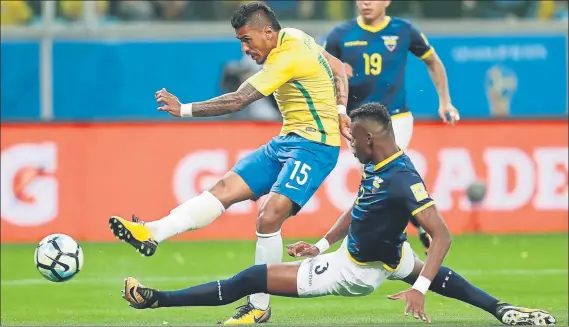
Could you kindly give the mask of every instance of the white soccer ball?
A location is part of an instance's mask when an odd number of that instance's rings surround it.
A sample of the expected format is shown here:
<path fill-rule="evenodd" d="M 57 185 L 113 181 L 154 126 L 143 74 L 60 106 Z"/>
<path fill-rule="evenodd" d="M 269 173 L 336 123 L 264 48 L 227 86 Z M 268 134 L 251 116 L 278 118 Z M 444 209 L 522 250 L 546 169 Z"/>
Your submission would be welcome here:
<path fill-rule="evenodd" d="M 34 259 L 37 270 L 47 279 L 53 282 L 63 282 L 69 280 L 79 272 L 83 265 L 84 258 L 82 249 L 76 241 L 68 235 L 62 234 L 53 234 L 46 237 L 40 241 L 35 251 Z"/>

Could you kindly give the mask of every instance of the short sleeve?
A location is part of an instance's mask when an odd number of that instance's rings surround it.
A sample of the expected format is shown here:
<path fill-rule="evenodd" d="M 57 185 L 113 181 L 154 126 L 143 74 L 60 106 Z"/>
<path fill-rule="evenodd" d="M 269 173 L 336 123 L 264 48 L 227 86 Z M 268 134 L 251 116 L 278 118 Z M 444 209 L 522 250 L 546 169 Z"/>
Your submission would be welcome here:
<path fill-rule="evenodd" d="M 410 46 L 409 50 L 416 56 L 422 59 L 424 59 L 428 57 L 432 54 L 434 50 L 430 44 L 429 44 L 428 40 L 424 34 L 418 30 L 415 26 L 411 25 L 410 36 Z"/>
<path fill-rule="evenodd" d="M 415 171 L 402 171 L 397 173 L 397 174 L 394 186 L 394 195 L 409 213 L 414 216 L 416 215 L 425 209 L 435 204 L 434 200 L 430 196 L 421 177 Z"/>
<path fill-rule="evenodd" d="M 326 51 L 331 55 L 339 59 L 341 55 L 341 51 L 339 38 L 337 34 L 334 29 L 327 37 L 323 46 Z"/>
<path fill-rule="evenodd" d="M 295 66 L 296 54 L 291 48 L 290 46 L 285 43 L 282 46 L 272 52 L 267 59 L 261 70 L 249 78 L 247 81 L 250 84 L 261 93 L 266 96 L 270 95 L 280 87 L 293 78 Z"/>

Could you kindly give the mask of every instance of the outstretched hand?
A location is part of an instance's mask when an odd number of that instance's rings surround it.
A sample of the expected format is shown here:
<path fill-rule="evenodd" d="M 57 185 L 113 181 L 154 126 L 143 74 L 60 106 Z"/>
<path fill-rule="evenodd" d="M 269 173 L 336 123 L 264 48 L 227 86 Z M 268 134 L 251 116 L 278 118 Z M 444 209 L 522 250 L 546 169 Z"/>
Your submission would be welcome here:
<path fill-rule="evenodd" d="M 289 256 L 296 257 L 314 257 L 320 254 L 320 250 L 316 247 L 308 243 L 301 241 L 300 241 L 290 245 L 287 245 L 287 251 Z"/>
<path fill-rule="evenodd" d="M 401 300 L 406 301 L 405 316 L 408 316 L 410 312 L 415 319 L 420 319 L 429 323 L 431 322 L 430 318 L 425 314 L 424 305 L 425 295 L 419 291 L 415 289 L 407 289 L 409 290 L 402 291 L 396 294 L 388 296 L 388 299 L 395 300 Z"/>
<path fill-rule="evenodd" d="M 163 88 L 155 93 L 156 102 L 162 106 L 157 108 L 158 111 L 165 111 L 172 115 L 176 117 L 181 117 L 181 104 L 177 97 L 169 92 L 164 88 Z"/>

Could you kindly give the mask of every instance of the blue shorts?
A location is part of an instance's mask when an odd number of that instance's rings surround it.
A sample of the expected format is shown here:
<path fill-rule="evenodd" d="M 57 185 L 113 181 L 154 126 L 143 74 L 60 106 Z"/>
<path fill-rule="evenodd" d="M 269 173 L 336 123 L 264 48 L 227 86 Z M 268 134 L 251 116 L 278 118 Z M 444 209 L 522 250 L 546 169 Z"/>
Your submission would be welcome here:
<path fill-rule="evenodd" d="M 242 178 L 253 192 L 256 199 L 271 192 L 277 193 L 287 197 L 297 205 L 293 212 L 294 215 L 306 204 L 336 165 L 338 159 L 340 147 L 331 146 L 311 141 L 295 134 L 275 137 L 269 142 L 240 160 L 232 170 Z"/>

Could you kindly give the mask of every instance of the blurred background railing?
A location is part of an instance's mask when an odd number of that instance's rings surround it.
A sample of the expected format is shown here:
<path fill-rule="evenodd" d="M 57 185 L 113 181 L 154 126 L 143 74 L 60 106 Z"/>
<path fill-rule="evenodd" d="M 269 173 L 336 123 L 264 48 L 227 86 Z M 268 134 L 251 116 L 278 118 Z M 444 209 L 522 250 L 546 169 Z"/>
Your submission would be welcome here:
<path fill-rule="evenodd" d="M 140 0 L 94 1 L 59 0 L 53 1 L 54 13 L 57 22 L 64 24 L 80 23 L 91 15 L 104 24 L 150 21 L 225 21 L 235 8 L 245 1 L 222 1 L 218 0 L 202 1 L 144 1 Z M 443 19 L 471 18 L 492 19 L 537 19 L 543 21 L 567 18 L 567 1 L 490 0 L 486 1 L 466 0 L 446 1 L 421 0 L 412 0 L 408 1 L 393 1 L 389 8 L 390 14 L 396 16 L 404 16 L 412 18 Z M 355 1 L 277 0 L 265 0 L 282 20 L 343 20 L 355 17 Z M 29 1 L 16 0 L 12 1 L 2 1 L 2 26 L 17 26 L 41 24 L 46 8 L 40 1 Z"/>
<path fill-rule="evenodd" d="M 5 121 L 36 120 L 65 120 L 170 119 L 154 111 L 152 96 L 157 89 L 165 87 L 175 92 L 184 101 L 202 100 L 236 88 L 242 77 L 259 68 L 243 59 L 228 20 L 239 1 L 1 1 L 2 46 L 2 117 Z M 389 9 L 389 15 L 410 18 L 427 34 L 447 67 L 453 100 L 465 118 L 512 117 L 556 117 L 566 119 L 567 112 L 567 1 L 430 1 L 393 1 Z M 321 40 L 337 22 L 354 18 L 355 1 L 288 1 L 266 0 L 286 24 L 305 30 Z M 410 106 L 419 119 L 436 118 L 437 98 L 426 70 L 418 60 L 410 58 L 407 87 Z M 272 104 L 270 111 L 265 108 L 246 110 L 235 115 L 215 119 L 244 119 L 279 120 L 279 114 Z"/>

